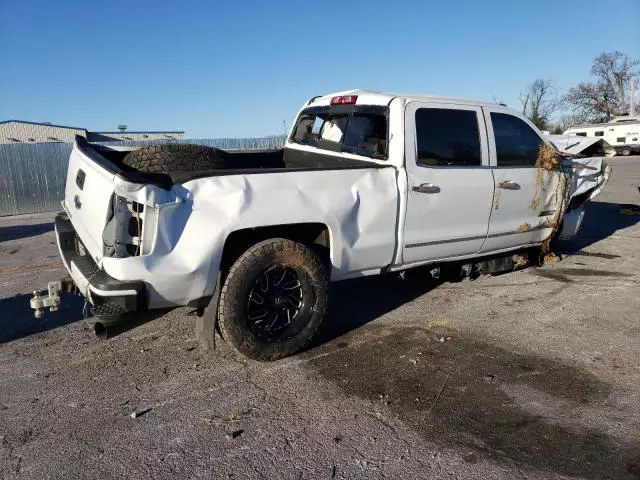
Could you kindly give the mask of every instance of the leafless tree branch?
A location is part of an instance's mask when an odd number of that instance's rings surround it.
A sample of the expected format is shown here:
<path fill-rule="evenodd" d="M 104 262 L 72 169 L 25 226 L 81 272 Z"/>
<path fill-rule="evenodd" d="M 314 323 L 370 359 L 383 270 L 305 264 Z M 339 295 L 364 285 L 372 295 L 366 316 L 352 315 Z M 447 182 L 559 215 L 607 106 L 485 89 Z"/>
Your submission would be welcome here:
<path fill-rule="evenodd" d="M 628 112 L 628 105 L 626 95 L 632 81 L 638 74 L 633 70 L 640 62 L 618 51 L 608 53 L 603 53 L 595 58 L 590 72 L 596 79 L 594 83 L 583 82 L 570 89 L 564 97 L 565 102 L 575 112 L 592 120 L 598 120 Z"/>
<path fill-rule="evenodd" d="M 532 83 L 521 93 L 519 98 L 522 105 L 522 113 L 528 117 L 539 129 L 547 129 L 550 124 L 551 117 L 560 107 L 562 102 L 557 89 L 551 80 L 545 79 L 537 79 Z"/>

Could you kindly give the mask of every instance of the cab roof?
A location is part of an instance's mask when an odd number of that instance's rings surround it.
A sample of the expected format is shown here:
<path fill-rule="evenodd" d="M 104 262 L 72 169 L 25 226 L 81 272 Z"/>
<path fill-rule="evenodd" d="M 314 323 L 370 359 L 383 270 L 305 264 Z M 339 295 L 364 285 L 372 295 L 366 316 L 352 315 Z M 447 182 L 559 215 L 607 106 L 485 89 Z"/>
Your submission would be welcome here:
<path fill-rule="evenodd" d="M 362 89 L 349 90 L 333 93 L 312 98 L 306 106 L 320 106 L 329 105 L 333 97 L 342 96 L 357 95 L 357 99 L 356 104 L 365 105 L 374 105 L 387 106 L 393 100 L 398 98 L 407 103 L 414 101 L 426 102 L 445 103 L 480 106 L 488 106 L 505 105 L 494 102 L 479 101 L 463 98 L 430 95 L 422 94 L 402 94 L 374 91 Z"/>

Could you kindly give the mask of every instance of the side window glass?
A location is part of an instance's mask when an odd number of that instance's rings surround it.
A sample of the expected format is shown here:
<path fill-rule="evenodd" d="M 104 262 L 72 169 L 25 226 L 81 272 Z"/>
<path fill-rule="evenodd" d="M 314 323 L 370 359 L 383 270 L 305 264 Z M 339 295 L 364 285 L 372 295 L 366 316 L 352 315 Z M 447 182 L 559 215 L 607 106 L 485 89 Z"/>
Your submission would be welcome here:
<path fill-rule="evenodd" d="M 476 166 L 481 165 L 481 159 L 480 136 L 477 115 L 475 111 L 441 108 L 421 108 L 416 111 L 415 120 L 416 125 L 417 153 L 416 163 L 420 166 Z"/>
<path fill-rule="evenodd" d="M 490 115 L 493 127 L 496 147 L 497 166 L 512 166 L 516 167 L 529 166 L 535 166 L 540 148 L 544 142 L 530 126 L 520 119 L 512 115 L 503 113 L 492 112 Z"/>

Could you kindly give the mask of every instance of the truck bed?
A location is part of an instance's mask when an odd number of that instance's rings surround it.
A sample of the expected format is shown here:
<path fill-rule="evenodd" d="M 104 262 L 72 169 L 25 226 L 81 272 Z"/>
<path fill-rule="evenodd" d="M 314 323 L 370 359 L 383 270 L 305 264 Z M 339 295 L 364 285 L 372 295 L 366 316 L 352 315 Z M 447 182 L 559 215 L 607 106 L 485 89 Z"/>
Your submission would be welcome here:
<path fill-rule="evenodd" d="M 386 166 L 375 162 L 345 158 L 336 158 L 335 154 L 301 151 L 283 148 L 275 149 L 220 150 L 225 168 L 199 171 L 181 171 L 162 174 L 141 172 L 125 165 L 123 160 L 130 150 L 124 151 L 110 148 L 106 146 L 90 144 L 84 140 L 77 140 L 78 147 L 95 160 L 101 157 L 105 164 L 111 164 L 111 170 L 119 174 L 128 181 L 150 183 L 166 188 L 174 184 L 183 183 L 198 178 L 238 174 L 263 173 L 277 173 L 285 171 L 352 169 L 367 168 L 382 168 Z"/>
<path fill-rule="evenodd" d="M 137 172 L 127 168 L 121 161 L 127 153 L 77 142 L 70 155 L 63 209 L 84 255 L 90 256 L 95 266 L 119 282 L 140 281 L 145 284 L 144 308 L 160 308 L 181 305 L 212 294 L 227 239 L 235 232 L 249 232 L 257 228 L 287 225 L 320 226 L 328 232 L 331 249 L 331 278 L 335 280 L 377 273 L 392 262 L 395 249 L 399 204 L 395 167 L 387 163 L 343 161 L 343 156 L 332 162 L 316 152 L 287 156 L 287 149 L 271 151 L 266 155 L 253 151 L 236 153 L 234 168 L 171 175 Z M 70 259 L 69 270 L 77 285 L 87 285 L 93 274 L 87 276 L 74 259 Z M 93 285 L 95 295 L 111 295 L 99 285 Z M 134 289 L 127 287 L 120 297 L 137 296 Z M 266 162 L 274 159 L 280 161 L 278 168 Z M 261 166 L 247 168 L 250 159 Z"/>

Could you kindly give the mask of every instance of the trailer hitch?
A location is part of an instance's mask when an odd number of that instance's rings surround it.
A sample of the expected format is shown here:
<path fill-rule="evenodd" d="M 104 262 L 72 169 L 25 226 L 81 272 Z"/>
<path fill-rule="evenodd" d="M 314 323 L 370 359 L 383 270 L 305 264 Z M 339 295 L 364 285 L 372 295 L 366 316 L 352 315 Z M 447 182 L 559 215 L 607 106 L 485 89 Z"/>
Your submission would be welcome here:
<path fill-rule="evenodd" d="M 49 311 L 53 312 L 58 310 L 61 304 L 60 295 L 61 292 L 75 293 L 79 291 L 73 280 L 69 277 L 67 277 L 56 281 L 48 282 L 47 292 L 47 296 L 42 296 L 40 290 L 34 290 L 33 296 L 30 300 L 30 307 L 35 310 L 34 314 L 35 318 L 42 318 L 45 313 L 45 308 L 49 308 Z"/>

